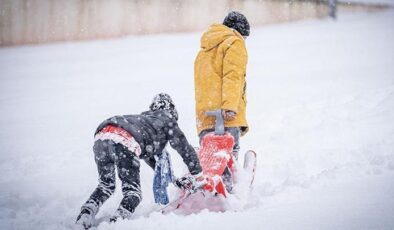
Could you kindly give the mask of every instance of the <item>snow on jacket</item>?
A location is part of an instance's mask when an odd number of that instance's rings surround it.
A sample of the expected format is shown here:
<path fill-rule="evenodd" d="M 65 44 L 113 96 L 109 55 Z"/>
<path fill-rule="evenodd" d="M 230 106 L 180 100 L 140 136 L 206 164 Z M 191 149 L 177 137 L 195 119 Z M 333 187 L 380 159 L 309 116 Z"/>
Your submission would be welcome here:
<path fill-rule="evenodd" d="M 151 167 L 154 167 L 154 155 L 160 154 L 168 143 L 180 154 L 190 173 L 194 175 L 200 173 L 202 169 L 196 153 L 193 147 L 188 142 L 184 134 L 179 127 L 176 120 L 171 115 L 171 114 L 162 110 L 158 110 L 156 111 L 148 111 L 144 112 L 139 115 L 127 115 L 111 117 L 100 124 L 95 133 L 96 134 L 106 126 L 111 125 L 117 126 L 129 132 L 139 144 L 141 149 L 141 153 L 140 158 L 145 160 Z"/>
<path fill-rule="evenodd" d="M 197 128 L 198 133 L 206 129 L 214 128 L 214 118 L 205 116 L 205 111 L 220 109 L 231 110 L 237 113 L 235 120 L 225 122 L 225 127 L 241 127 L 243 136 L 248 130 L 248 124 L 246 118 L 246 83 L 245 79 L 246 75 L 246 68 L 248 56 L 243 37 L 236 31 L 222 24 L 214 24 L 209 27 L 208 31 L 204 33 L 201 39 L 201 48 L 196 58 L 194 68 L 195 90 Z"/>

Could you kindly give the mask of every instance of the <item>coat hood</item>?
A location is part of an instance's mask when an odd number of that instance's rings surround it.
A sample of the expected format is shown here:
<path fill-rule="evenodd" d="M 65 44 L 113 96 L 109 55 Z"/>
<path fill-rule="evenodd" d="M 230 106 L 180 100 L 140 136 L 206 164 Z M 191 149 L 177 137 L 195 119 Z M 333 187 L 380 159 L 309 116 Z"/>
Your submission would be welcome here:
<path fill-rule="evenodd" d="M 209 27 L 209 28 L 203 35 L 201 39 L 201 48 L 205 51 L 207 51 L 219 45 L 223 42 L 232 37 L 236 36 L 242 39 L 243 39 L 241 35 L 236 31 L 222 24 L 214 24 Z"/>

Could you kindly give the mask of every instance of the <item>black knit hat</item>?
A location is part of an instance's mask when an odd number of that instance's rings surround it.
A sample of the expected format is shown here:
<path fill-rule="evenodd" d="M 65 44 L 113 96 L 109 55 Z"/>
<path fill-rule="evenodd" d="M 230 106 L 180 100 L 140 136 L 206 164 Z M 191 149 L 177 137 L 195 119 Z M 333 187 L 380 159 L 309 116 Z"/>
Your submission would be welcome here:
<path fill-rule="evenodd" d="M 172 116 L 174 118 L 177 120 L 178 120 L 178 114 L 174 104 L 171 98 L 168 94 L 164 93 L 158 93 L 154 98 L 149 108 L 153 111 L 159 110 L 163 110 L 169 112 Z"/>
<path fill-rule="evenodd" d="M 225 18 L 223 22 L 223 25 L 236 30 L 243 36 L 249 36 L 250 32 L 250 26 L 248 21 L 244 15 L 240 13 L 235 11 L 231 11 Z"/>

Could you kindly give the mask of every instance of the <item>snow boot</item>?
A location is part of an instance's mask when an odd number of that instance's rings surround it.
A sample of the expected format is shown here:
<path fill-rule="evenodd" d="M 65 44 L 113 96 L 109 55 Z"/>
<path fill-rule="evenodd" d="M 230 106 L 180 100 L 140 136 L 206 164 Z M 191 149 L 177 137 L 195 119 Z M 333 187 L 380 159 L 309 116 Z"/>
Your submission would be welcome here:
<path fill-rule="evenodd" d="M 122 220 L 124 219 L 128 219 L 132 216 L 132 212 L 129 211 L 121 206 L 116 210 L 116 211 L 112 217 L 110 218 L 110 222 L 113 223 L 115 223 L 117 220 L 122 219 Z"/>
<path fill-rule="evenodd" d="M 93 226 L 94 217 L 91 212 L 87 209 L 82 209 L 80 214 L 78 216 L 76 222 L 76 224 L 81 225 L 86 229 L 88 229 Z"/>

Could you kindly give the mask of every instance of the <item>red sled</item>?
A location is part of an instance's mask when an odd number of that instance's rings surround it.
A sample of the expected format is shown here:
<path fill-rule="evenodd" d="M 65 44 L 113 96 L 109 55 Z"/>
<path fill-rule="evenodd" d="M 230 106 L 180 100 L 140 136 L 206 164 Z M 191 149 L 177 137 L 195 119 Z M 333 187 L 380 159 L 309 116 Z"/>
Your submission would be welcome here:
<path fill-rule="evenodd" d="M 234 158 L 232 152 L 233 147 L 234 143 L 234 139 L 232 135 L 226 132 L 224 135 L 217 135 L 214 133 L 209 133 L 202 138 L 201 143 L 201 147 L 198 152 L 198 155 L 203 172 L 207 179 L 207 182 L 203 189 L 216 195 L 222 195 L 227 198 L 227 191 L 224 183 L 222 177 L 227 166 L 233 174 L 235 171 L 234 162 Z"/>
<path fill-rule="evenodd" d="M 237 172 L 235 159 L 232 153 L 233 152 L 234 138 L 230 133 L 226 133 L 224 129 L 224 121 L 220 110 L 213 111 L 207 112 L 207 116 L 216 116 L 215 132 L 208 133 L 201 139 L 200 148 L 196 149 L 203 172 L 206 179 L 206 183 L 200 190 L 205 198 L 208 199 L 207 194 L 213 194 L 214 197 L 221 196 L 225 198 L 229 195 L 222 177 L 227 167 L 231 173 L 231 177 L 234 183 L 234 176 Z M 246 151 L 244 158 L 245 160 L 243 168 L 247 171 L 251 173 L 250 184 L 251 185 L 253 181 L 256 164 L 256 153 L 253 151 Z M 164 208 L 160 209 L 163 214 L 173 210 L 180 208 L 194 191 L 183 191 L 179 198 L 172 202 Z"/>

